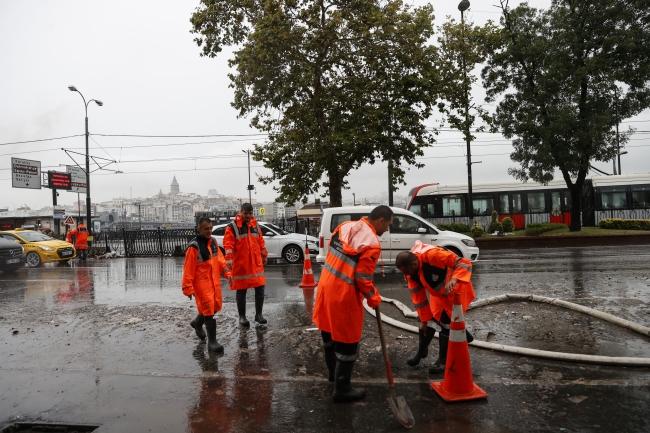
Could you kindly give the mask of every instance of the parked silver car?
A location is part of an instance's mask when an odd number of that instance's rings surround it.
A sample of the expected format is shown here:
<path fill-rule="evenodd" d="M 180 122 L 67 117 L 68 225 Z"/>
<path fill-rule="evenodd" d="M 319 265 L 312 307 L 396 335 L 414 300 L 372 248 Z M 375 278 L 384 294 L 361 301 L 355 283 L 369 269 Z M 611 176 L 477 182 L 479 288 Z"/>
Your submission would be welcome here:
<path fill-rule="evenodd" d="M 302 234 L 288 232 L 270 223 L 257 221 L 264 237 L 269 259 L 282 259 L 291 264 L 300 263 L 304 260 L 305 242 L 306 240 L 311 260 L 318 254 L 318 239 L 312 236 L 306 236 Z M 217 239 L 220 247 L 223 253 L 223 238 L 227 224 L 221 224 L 214 227 L 213 234 Z"/>

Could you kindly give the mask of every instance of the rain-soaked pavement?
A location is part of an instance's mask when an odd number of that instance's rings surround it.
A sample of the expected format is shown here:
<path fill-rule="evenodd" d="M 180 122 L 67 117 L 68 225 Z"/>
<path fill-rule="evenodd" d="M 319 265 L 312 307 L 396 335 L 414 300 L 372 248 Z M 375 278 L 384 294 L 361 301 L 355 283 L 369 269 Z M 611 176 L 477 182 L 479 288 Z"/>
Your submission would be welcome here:
<path fill-rule="evenodd" d="M 301 266 L 272 265 L 267 268 L 266 328 L 239 329 L 232 292 L 224 290 L 224 310 L 217 315 L 219 341 L 226 346 L 224 356 L 209 355 L 187 324 L 195 313 L 194 303 L 180 294 L 181 258 L 101 260 L 24 270 L 12 275 L 0 275 L 0 426 L 19 421 L 82 423 L 101 425 L 97 432 L 294 432 L 384 432 L 404 430 L 392 416 L 385 399 L 388 394 L 375 319 L 368 314 L 353 383 L 367 387 L 368 395 L 361 403 L 331 404 L 332 386 L 326 379 L 319 333 L 310 330 L 314 293 L 300 290 Z M 417 432 L 646 432 L 650 431 L 650 368 L 630 368 L 550 361 L 470 348 L 475 382 L 490 394 L 487 400 L 453 404 L 444 403 L 429 387 L 429 381 L 442 379 L 442 375 L 428 376 L 427 368 L 437 355 L 436 339 L 429 356 L 415 369 L 404 364 L 416 345 L 415 335 L 385 325 L 398 394 L 405 397 L 416 421 Z M 650 253 L 647 246 L 484 251 L 474 269 L 473 281 L 479 299 L 505 293 L 529 293 L 565 299 L 650 326 Z M 592 317 L 545 304 L 503 303 L 470 311 L 466 320 L 478 339 L 532 348 L 598 355 L 650 357 L 650 339 Z M 388 267 L 386 277 L 375 276 L 381 294 L 411 304 L 402 277 Z M 410 323 L 395 307 L 386 304 L 382 313 Z"/>

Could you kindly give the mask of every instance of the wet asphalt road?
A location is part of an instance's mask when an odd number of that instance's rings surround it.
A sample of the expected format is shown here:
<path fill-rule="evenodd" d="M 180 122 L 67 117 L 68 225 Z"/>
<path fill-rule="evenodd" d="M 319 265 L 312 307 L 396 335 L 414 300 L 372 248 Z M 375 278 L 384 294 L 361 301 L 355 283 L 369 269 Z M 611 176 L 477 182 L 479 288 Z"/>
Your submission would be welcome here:
<path fill-rule="evenodd" d="M 21 420 L 98 424 L 98 432 L 216 432 L 335 432 L 403 431 L 386 405 L 387 389 L 375 321 L 367 314 L 360 354 L 355 370 L 355 383 L 366 387 L 369 395 L 360 403 L 335 405 L 329 400 L 334 387 L 327 382 L 318 332 L 310 331 L 314 292 L 300 290 L 301 266 L 272 265 L 267 268 L 267 297 L 265 311 L 269 327 L 244 330 L 237 327 L 233 292 L 224 289 L 224 310 L 217 315 L 219 341 L 227 347 L 223 356 L 210 356 L 188 325 L 195 312 L 194 303 L 180 294 L 182 260 L 173 258 L 100 260 L 63 267 L 47 266 L 0 277 L 0 425 Z M 429 387 L 430 380 L 441 380 L 443 375 L 429 376 L 426 369 L 438 354 L 435 339 L 428 357 L 415 369 L 404 364 L 415 347 L 416 336 L 385 325 L 398 394 L 405 397 L 415 417 L 417 432 L 597 432 L 601 431 L 650 432 L 650 369 L 556 362 L 470 348 L 475 382 L 489 393 L 488 400 L 446 405 Z M 506 293 L 528 293 L 556 297 L 615 314 L 650 327 L 650 254 L 646 245 L 621 248 L 592 248 L 484 251 L 474 269 L 473 282 L 479 299 Z M 478 339 L 533 348 L 599 355 L 650 357 L 650 339 L 591 317 L 552 306 L 530 303 L 504 303 L 469 311 L 466 322 Z M 389 267 L 385 277 L 375 277 L 381 294 L 411 304 L 402 276 Z M 410 323 L 396 308 L 386 305 L 382 313 Z"/>

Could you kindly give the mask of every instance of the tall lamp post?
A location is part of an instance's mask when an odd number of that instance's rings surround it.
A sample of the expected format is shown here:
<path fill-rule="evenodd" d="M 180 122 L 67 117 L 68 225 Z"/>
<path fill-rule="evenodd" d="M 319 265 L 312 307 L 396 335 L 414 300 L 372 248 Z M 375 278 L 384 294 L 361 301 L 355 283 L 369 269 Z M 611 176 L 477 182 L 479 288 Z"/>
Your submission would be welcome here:
<path fill-rule="evenodd" d="M 81 92 L 80 93 L 75 86 L 71 85 L 67 87 L 71 91 L 79 93 L 84 102 L 85 110 L 85 146 L 86 150 L 85 159 L 86 187 L 86 202 L 87 210 L 86 214 L 87 230 L 91 236 L 93 233 L 93 226 L 91 216 L 91 206 L 90 183 L 89 151 L 88 113 L 88 105 L 94 101 L 99 106 L 103 106 L 103 101 L 92 99 L 87 102 Z"/>
<path fill-rule="evenodd" d="M 465 114 L 467 153 L 467 162 L 468 184 L 468 197 L 469 203 L 468 216 L 470 221 L 470 225 L 472 224 L 473 214 L 472 174 L 471 147 L 471 142 L 469 138 L 470 131 L 469 130 L 469 105 L 468 90 L 467 86 L 464 86 Z M 464 13 L 470 6 L 470 2 L 467 0 L 463 0 L 459 3 L 458 8 L 461 13 L 461 24 L 463 27 L 463 53 L 462 58 L 463 80 L 464 84 L 466 83 L 467 79 L 464 32 Z"/>
<path fill-rule="evenodd" d="M 254 188 L 254 187 L 251 183 L 250 161 L 250 150 L 246 150 L 242 152 L 246 154 L 247 154 L 248 162 L 248 183 L 247 188 L 249 195 L 249 202 L 252 206 L 252 201 L 251 192 Z"/>

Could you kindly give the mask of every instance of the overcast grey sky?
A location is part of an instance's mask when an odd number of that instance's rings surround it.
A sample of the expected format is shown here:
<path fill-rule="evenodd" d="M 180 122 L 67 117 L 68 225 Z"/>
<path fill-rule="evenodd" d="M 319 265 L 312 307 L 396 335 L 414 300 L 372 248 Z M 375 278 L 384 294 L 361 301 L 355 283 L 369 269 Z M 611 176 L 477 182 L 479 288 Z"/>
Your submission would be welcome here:
<path fill-rule="evenodd" d="M 198 4 L 197 0 L 65 1 L 1 0 L 0 5 L 0 143 L 84 134 L 84 109 L 81 97 L 66 88 L 74 84 L 87 98 L 104 101 L 103 108 L 91 104 L 88 111 L 90 132 L 96 134 L 189 135 L 232 135 L 228 137 L 196 138 L 147 138 L 95 137 L 90 143 L 91 155 L 115 159 L 122 174 L 98 172 L 91 177 L 91 196 L 94 203 L 121 196 L 150 197 L 161 189 L 167 193 L 174 173 L 183 192 L 207 193 L 210 188 L 224 194 L 245 197 L 247 180 L 246 158 L 242 151 L 252 146 L 255 133 L 230 105 L 232 94 L 227 76 L 231 52 L 225 51 L 217 59 L 201 58 L 190 31 L 189 18 Z M 0 207 L 39 206 L 51 204 L 51 190 L 11 189 L 10 156 L 41 161 L 44 169 L 72 162 L 61 147 L 83 153 L 84 137 L 76 137 L 58 141 L 0 146 Z M 406 185 L 397 192 L 405 195 L 412 186 L 433 182 L 466 183 L 465 153 L 460 132 L 440 132 L 437 146 L 425 150 L 425 169 L 407 171 Z M 508 180 L 507 168 L 515 164 L 507 157 L 512 147 L 500 135 L 481 134 L 472 147 L 473 159 L 484 162 L 473 167 L 474 182 Z M 349 177 L 351 189 L 343 193 L 344 198 L 371 196 L 387 189 L 386 164 L 365 165 Z M 644 134 L 632 138 L 622 163 L 624 173 L 649 172 L 650 151 Z M 473 1 L 469 16 L 477 24 L 500 18 L 492 0 Z M 437 24 L 441 24 L 449 14 L 458 19 L 457 2 L 434 2 Z M 256 181 L 258 200 L 271 201 L 276 197 L 271 188 Z M 646 112 L 629 123 L 641 130 L 649 130 Z M 76 200 L 75 195 L 61 191 L 60 203 L 69 204 Z M 260 163 L 252 162 L 254 173 L 266 174 Z M 546 7 L 549 0 L 531 0 L 533 6 Z M 189 145 L 146 147 L 139 146 L 201 142 Z M 164 161 L 160 159 L 193 157 L 202 159 Z M 595 164 L 599 168 L 611 172 L 611 164 Z M 482 92 L 479 86 L 473 95 L 482 102 Z"/>

